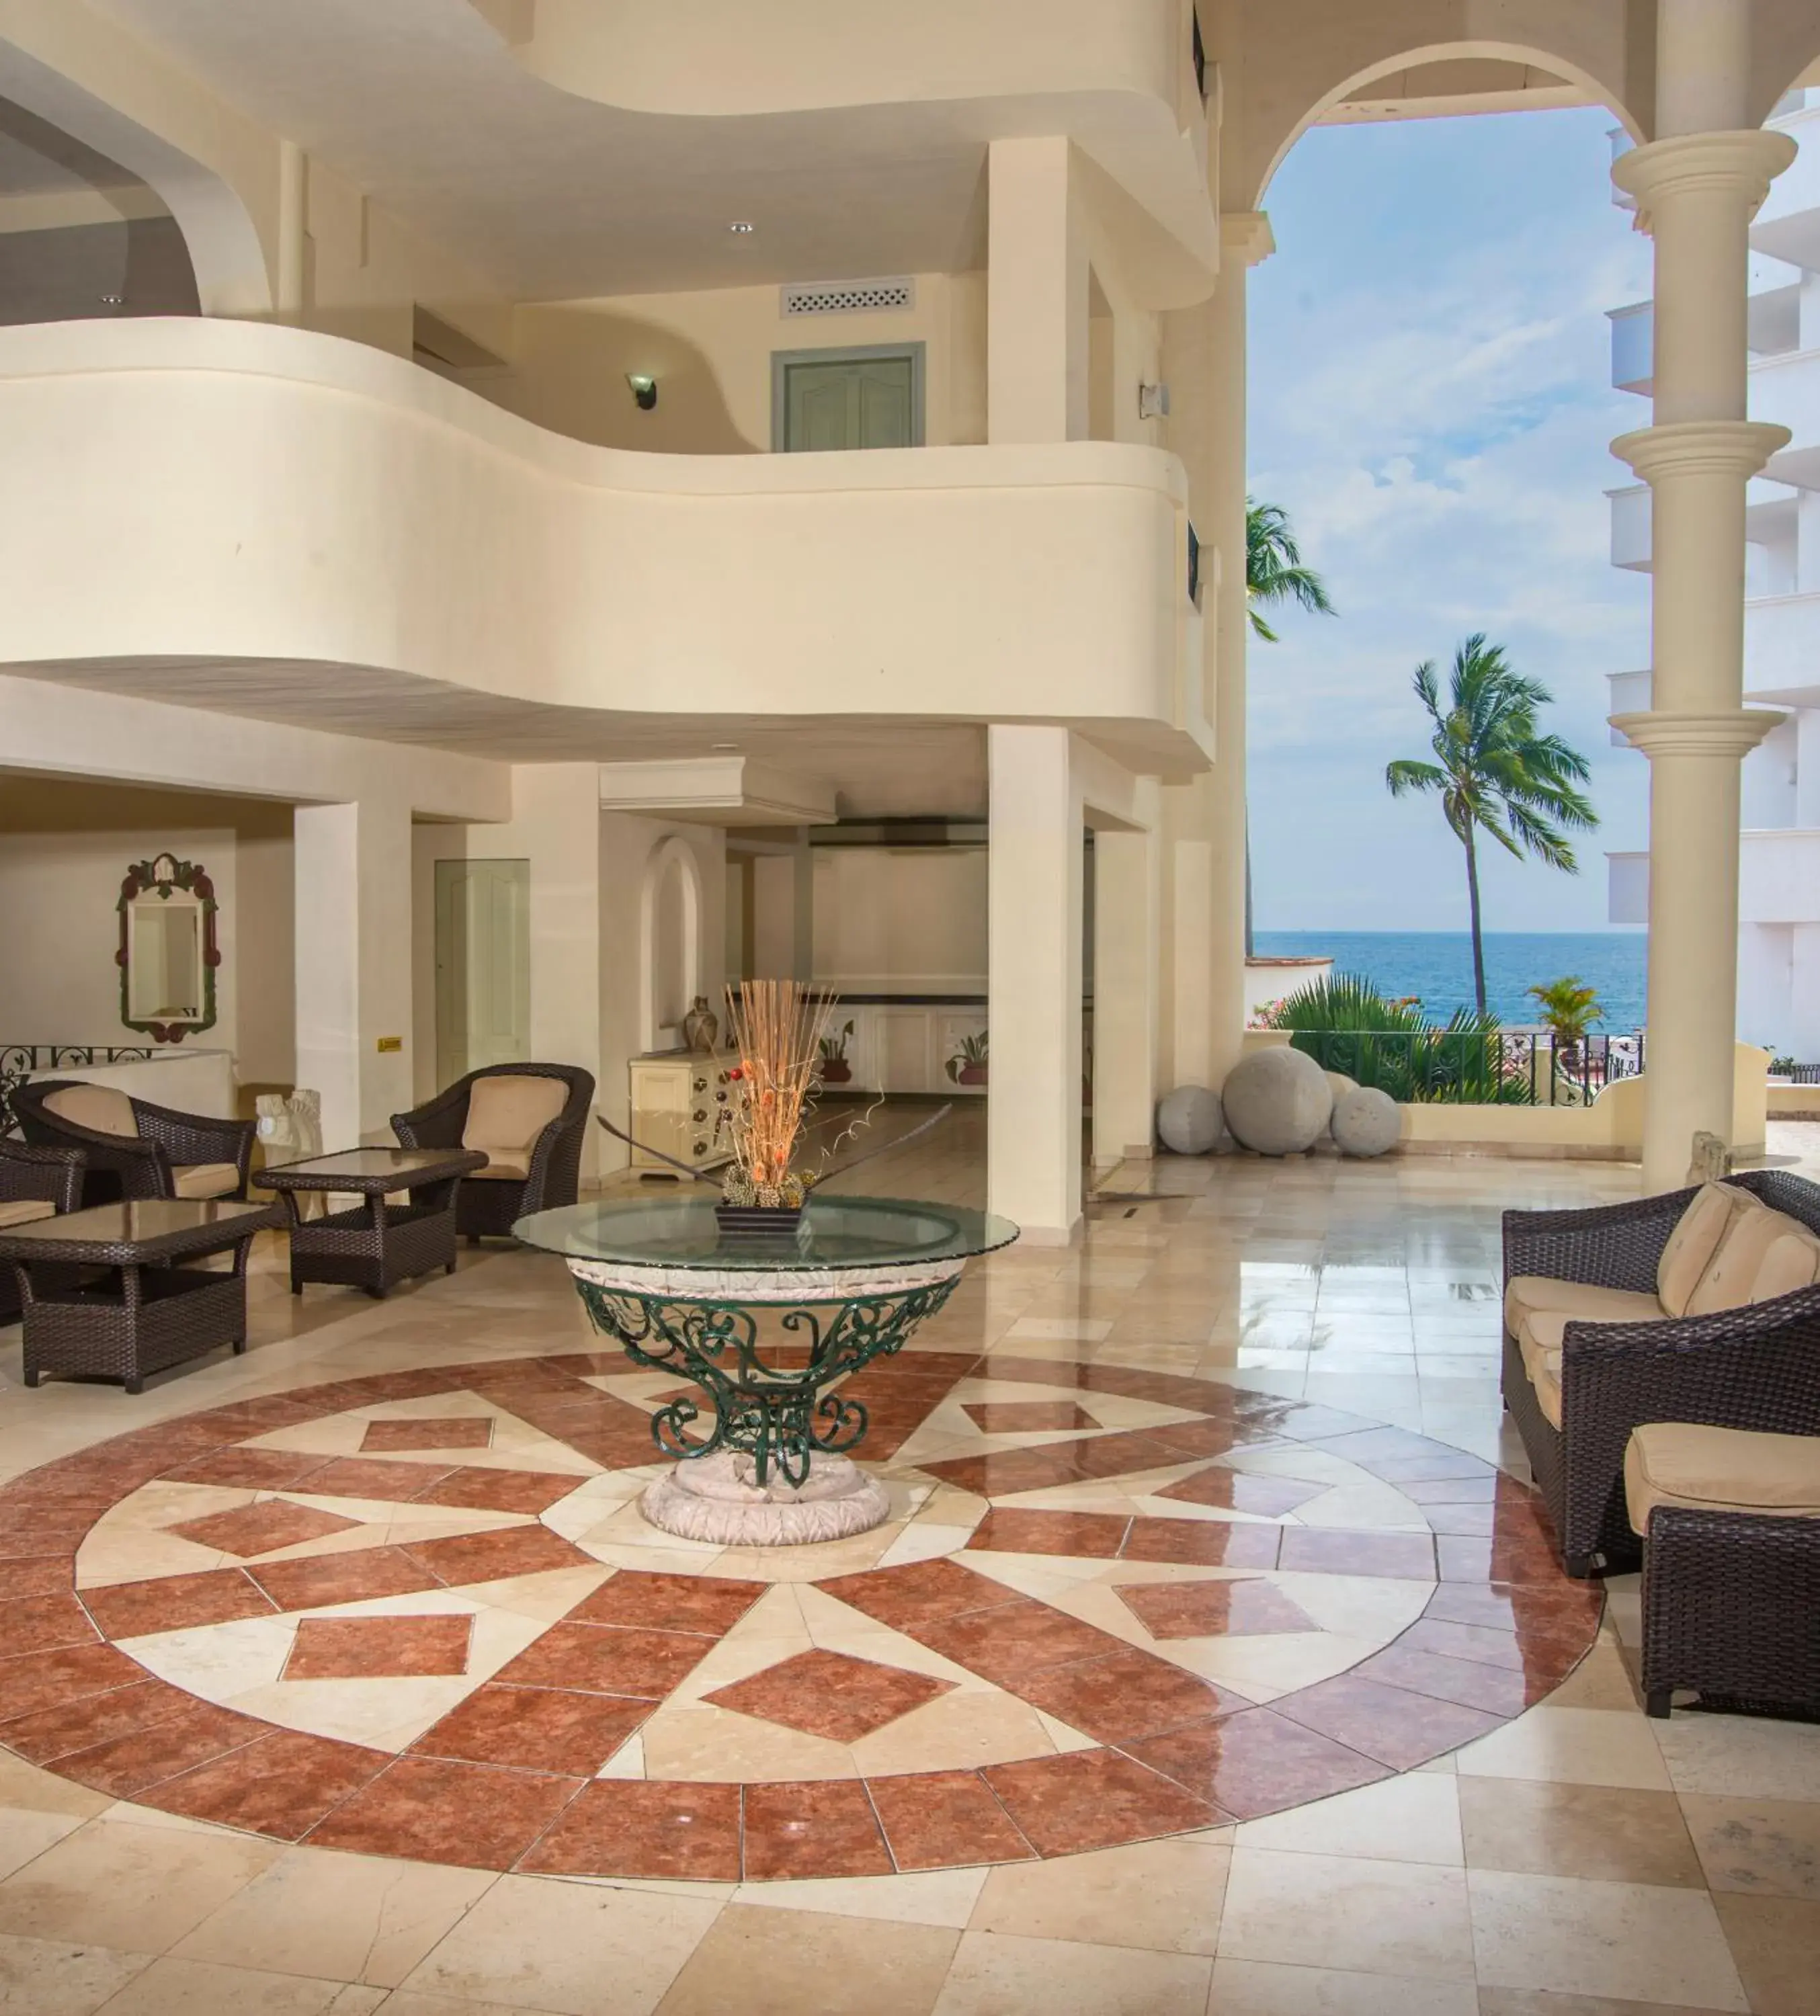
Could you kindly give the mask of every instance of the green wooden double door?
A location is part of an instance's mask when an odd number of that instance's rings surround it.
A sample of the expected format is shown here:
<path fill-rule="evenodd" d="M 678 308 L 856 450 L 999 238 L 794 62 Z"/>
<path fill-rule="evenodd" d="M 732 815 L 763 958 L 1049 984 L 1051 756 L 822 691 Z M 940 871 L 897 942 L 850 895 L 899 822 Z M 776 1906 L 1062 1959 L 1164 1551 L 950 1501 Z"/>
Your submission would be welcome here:
<path fill-rule="evenodd" d="M 827 451 L 918 446 L 923 441 L 923 347 L 921 344 L 850 349 L 777 353 L 773 358 L 773 448 L 778 452 Z"/>

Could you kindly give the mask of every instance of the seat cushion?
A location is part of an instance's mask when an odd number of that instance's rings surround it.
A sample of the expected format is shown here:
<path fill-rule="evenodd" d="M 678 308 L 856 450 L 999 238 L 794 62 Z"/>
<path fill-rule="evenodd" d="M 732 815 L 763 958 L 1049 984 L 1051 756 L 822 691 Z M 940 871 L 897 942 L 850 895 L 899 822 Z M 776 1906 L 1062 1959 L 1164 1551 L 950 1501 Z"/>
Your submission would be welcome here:
<path fill-rule="evenodd" d="M 1656 1294 L 1620 1290 L 1539 1276 L 1515 1276 L 1507 1286 L 1505 1303 L 1505 1323 L 1513 1334 L 1520 1334 L 1525 1315 L 1546 1311 L 1569 1312 L 1579 1320 L 1610 1323 L 1631 1323 L 1662 1320 L 1666 1311 Z"/>
<path fill-rule="evenodd" d="M 0 1200 L 0 1229 L 31 1222 L 56 1214 L 56 1206 L 49 1201 L 38 1199 Z"/>
<path fill-rule="evenodd" d="M 1528 1326 L 1519 1340 L 1523 1366 L 1541 1410 L 1549 1424 L 1558 1430 L 1562 1426 L 1562 1351 L 1560 1335 L 1568 1319 L 1566 1316 L 1542 1312 L 1530 1321 L 1540 1327 L 1540 1334 Z M 1546 1341 L 1552 1331 L 1553 1342 Z"/>
<path fill-rule="evenodd" d="M 1787 1435 L 1676 1423 L 1644 1425 L 1632 1433 L 1627 1447 L 1624 1471 L 1630 1524 L 1639 1535 L 1646 1534 L 1650 1513 L 1659 1505 L 1781 1516 L 1820 1518 L 1820 1436 Z"/>
<path fill-rule="evenodd" d="M 487 1153 L 490 1165 L 511 1172 L 511 1179 L 524 1181 L 538 1138 L 545 1128 L 560 1116 L 568 1100 L 568 1087 L 562 1079 L 501 1073 L 475 1079 L 471 1089 L 462 1146 Z"/>
<path fill-rule="evenodd" d="M 71 1123 L 98 1132 L 124 1138 L 137 1138 L 139 1129 L 129 1097 L 117 1088 L 82 1083 L 65 1086 L 49 1094 L 43 1102 L 47 1111 Z"/>
<path fill-rule="evenodd" d="M 1657 1263 L 1657 1292 L 1665 1309 L 1673 1316 L 1685 1315 L 1689 1299 L 1714 1258 L 1739 1202 L 1753 1201 L 1735 1186 L 1711 1182 L 1701 1187 L 1677 1223 Z"/>
<path fill-rule="evenodd" d="M 521 1161 L 502 1156 L 496 1151 L 491 1151 L 495 1157 L 481 1169 L 467 1172 L 463 1181 L 485 1180 L 523 1183 L 528 1179 L 529 1173 L 528 1161 Z"/>
<path fill-rule="evenodd" d="M 1798 1240 L 1813 1237 L 1799 1221 L 1765 1206 L 1754 1198 L 1746 1195 L 1735 1211 L 1714 1255 L 1688 1301 L 1685 1312 L 1689 1317 L 1714 1314 L 1749 1305 L 1758 1277 L 1775 1242 L 1787 1237 Z M 1786 1272 L 1780 1259 L 1771 1275 Z"/>
<path fill-rule="evenodd" d="M 178 1198 L 206 1199 L 226 1195 L 239 1187 L 240 1172 L 236 1165 L 228 1163 L 211 1163 L 175 1167 L 172 1172 L 175 1193 Z"/>
<path fill-rule="evenodd" d="M 1804 1226 L 1780 1234 L 1770 1243 L 1753 1279 L 1749 1300 L 1754 1305 L 1813 1287 L 1820 1273 L 1820 1240 Z"/>

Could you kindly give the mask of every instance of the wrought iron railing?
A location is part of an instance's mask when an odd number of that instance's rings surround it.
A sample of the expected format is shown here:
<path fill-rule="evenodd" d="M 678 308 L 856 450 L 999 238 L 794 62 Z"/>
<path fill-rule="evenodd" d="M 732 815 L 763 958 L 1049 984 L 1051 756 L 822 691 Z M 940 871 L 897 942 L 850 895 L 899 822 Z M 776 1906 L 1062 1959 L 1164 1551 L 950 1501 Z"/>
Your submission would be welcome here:
<path fill-rule="evenodd" d="M 13 1091 L 36 1072 L 64 1069 L 89 1069 L 103 1065 L 150 1060 L 154 1051 L 149 1046 L 124 1046 L 67 1043 L 49 1045 L 0 1044 L 0 1133 L 10 1132 L 14 1124 L 12 1103 Z"/>
<path fill-rule="evenodd" d="M 1292 1031 L 1292 1042 L 1326 1068 L 1386 1092 L 1398 1102 L 1574 1106 L 1589 1104 L 1608 1084 L 1642 1071 L 1643 1048 L 1642 1035 L 1589 1036 L 1574 1046 L 1557 1044 L 1527 1032 L 1432 1030 L 1422 1031 Z"/>

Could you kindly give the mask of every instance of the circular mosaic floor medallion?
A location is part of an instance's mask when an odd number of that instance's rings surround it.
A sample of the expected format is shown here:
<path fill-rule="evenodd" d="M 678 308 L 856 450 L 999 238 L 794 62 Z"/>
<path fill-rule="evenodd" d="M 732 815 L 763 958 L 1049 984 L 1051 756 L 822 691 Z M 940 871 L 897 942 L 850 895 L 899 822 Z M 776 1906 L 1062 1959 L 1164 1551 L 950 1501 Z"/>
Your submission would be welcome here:
<path fill-rule="evenodd" d="M 121 1436 L 0 1489 L 0 1745 L 112 1797 L 291 1841 L 503 1870 L 727 1881 L 885 1874 L 1065 1855 L 1250 1818 L 1393 1777 L 1490 1731 L 1556 1687 L 1591 1643 L 1601 1597 L 1561 1575 L 1534 1494 L 1458 1449 L 1321 1407 L 1137 1368 L 915 1348 L 868 1367 L 842 1389 L 870 1410 L 863 1466 L 889 1501 L 874 1530 L 812 1546 L 728 1548 L 654 1529 L 638 1500 L 661 1472 L 649 1426 L 676 1381 L 592 1352 L 386 1373 L 217 1408 Z"/>

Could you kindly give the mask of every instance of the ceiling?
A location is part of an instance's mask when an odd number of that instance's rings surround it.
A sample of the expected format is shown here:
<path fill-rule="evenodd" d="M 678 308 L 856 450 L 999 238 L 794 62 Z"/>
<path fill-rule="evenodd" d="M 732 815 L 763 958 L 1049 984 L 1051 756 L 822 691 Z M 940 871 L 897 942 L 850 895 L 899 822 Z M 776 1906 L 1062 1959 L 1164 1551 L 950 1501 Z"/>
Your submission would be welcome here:
<path fill-rule="evenodd" d="M 0 833 L 137 832 L 172 827 L 232 829 L 243 837 L 279 837 L 291 832 L 291 808 L 267 800 L 117 783 L 88 778 L 73 778 L 0 769 Z"/>
<path fill-rule="evenodd" d="M 145 185 L 124 168 L 10 99 L 0 97 L 0 198 L 89 194 L 97 190 L 143 189 Z"/>

